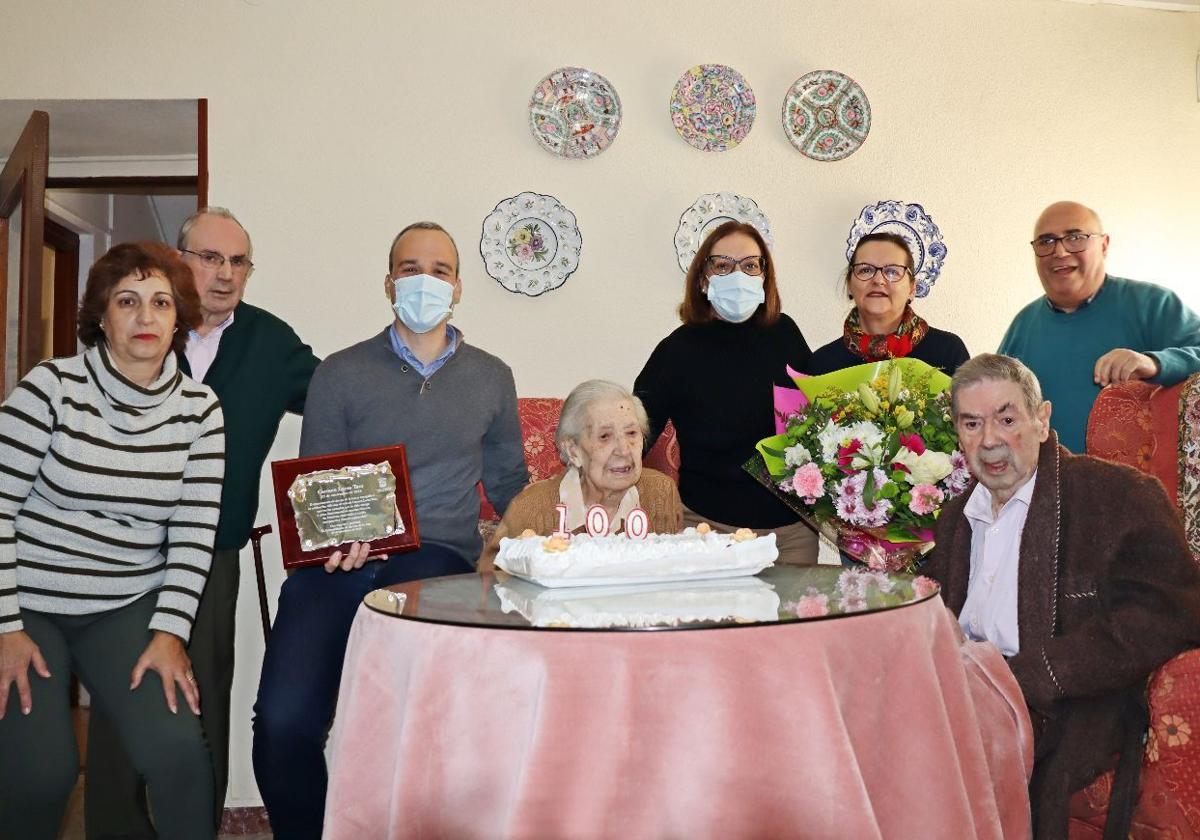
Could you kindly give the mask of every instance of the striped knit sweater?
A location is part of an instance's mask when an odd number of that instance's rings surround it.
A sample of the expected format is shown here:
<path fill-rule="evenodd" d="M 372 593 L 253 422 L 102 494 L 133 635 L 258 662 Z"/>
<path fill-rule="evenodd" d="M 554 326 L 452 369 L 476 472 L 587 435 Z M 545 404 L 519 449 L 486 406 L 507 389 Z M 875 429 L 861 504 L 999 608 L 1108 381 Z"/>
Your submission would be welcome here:
<path fill-rule="evenodd" d="M 160 378 L 144 389 L 119 374 L 101 343 L 77 356 L 43 362 L 28 373 L 0 409 L 0 633 L 22 629 L 21 609 L 72 615 L 92 614 L 122 607 L 151 591 L 157 592 L 157 607 L 149 626 L 188 639 L 211 562 L 224 468 L 224 428 L 220 405 L 210 389 L 180 374 L 174 354 L 167 354 Z"/>

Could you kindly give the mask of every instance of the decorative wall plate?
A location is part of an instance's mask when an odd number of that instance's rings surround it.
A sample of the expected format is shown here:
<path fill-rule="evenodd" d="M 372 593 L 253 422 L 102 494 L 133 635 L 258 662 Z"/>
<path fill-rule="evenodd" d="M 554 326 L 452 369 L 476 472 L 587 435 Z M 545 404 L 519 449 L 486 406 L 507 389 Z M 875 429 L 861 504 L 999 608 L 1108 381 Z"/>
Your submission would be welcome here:
<path fill-rule="evenodd" d="M 837 71 L 823 70 L 808 73 L 796 80 L 786 94 L 783 107 L 783 124 L 785 133 L 792 145 L 803 154 L 817 161 L 836 161 L 847 157 L 856 151 L 866 139 L 871 123 L 871 108 L 864 91 L 855 81 Z"/>
<path fill-rule="evenodd" d="M 483 222 L 480 249 L 486 272 L 510 291 L 536 296 L 561 286 L 578 267 L 582 243 L 575 216 L 554 197 L 530 192 L 524 192 L 501 201 Z"/>
<path fill-rule="evenodd" d="M 602 75 L 584 68 L 564 67 L 555 70 L 542 79 L 535 88 L 529 102 L 530 125 L 534 136 L 545 149 L 558 156 L 574 159 L 592 157 L 604 151 L 615 139 L 621 120 L 621 104 L 614 88 Z"/>
<path fill-rule="evenodd" d="M 881 232 L 897 234 L 906 240 L 912 253 L 915 267 L 914 276 L 916 281 L 915 296 L 926 297 L 940 274 L 943 262 L 948 252 L 939 229 L 920 204 L 908 204 L 894 200 L 886 200 L 864 207 L 851 229 L 847 241 L 846 257 L 848 261 L 852 259 L 855 248 L 860 238 L 868 233 Z"/>
<path fill-rule="evenodd" d="M 737 221 L 751 224 L 761 233 L 769 246 L 774 244 L 768 219 L 753 199 L 731 193 L 712 193 L 700 196 L 694 204 L 681 215 L 675 238 L 675 246 L 680 267 L 686 274 L 697 251 L 709 233 L 718 226 L 728 221 Z"/>
<path fill-rule="evenodd" d="M 753 91 L 739 72 L 727 66 L 718 64 L 701 64 L 691 68 L 676 82 L 670 102 L 670 111 L 672 122 L 681 137 L 692 146 L 703 151 L 725 151 L 738 145 L 750 131 L 756 115 L 756 104 Z"/>

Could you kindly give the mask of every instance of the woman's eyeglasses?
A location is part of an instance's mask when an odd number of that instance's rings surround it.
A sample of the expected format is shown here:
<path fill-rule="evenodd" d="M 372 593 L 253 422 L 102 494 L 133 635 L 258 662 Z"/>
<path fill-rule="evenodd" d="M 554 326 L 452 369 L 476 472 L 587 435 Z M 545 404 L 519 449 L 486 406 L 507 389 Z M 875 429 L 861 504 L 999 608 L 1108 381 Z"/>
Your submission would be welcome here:
<path fill-rule="evenodd" d="M 750 256 L 739 260 L 723 255 L 711 255 L 705 260 L 711 275 L 725 276 L 739 269 L 748 276 L 760 276 L 765 269 L 766 259 L 761 256 Z"/>
<path fill-rule="evenodd" d="M 907 267 L 894 264 L 879 266 L 867 263 L 856 263 L 851 266 L 851 273 L 853 277 L 862 282 L 870 282 L 880 272 L 886 281 L 892 284 L 900 282 L 910 271 Z"/>

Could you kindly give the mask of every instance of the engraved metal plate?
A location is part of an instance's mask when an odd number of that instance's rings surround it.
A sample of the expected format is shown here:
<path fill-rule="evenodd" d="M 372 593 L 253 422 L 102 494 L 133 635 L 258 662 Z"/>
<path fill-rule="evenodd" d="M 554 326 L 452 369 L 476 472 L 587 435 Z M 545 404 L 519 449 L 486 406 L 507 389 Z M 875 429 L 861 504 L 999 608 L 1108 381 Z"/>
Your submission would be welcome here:
<path fill-rule="evenodd" d="M 405 525 L 396 505 L 396 479 L 389 462 L 374 463 L 324 470 L 298 475 L 292 483 L 287 494 L 291 501 L 302 551 L 309 551 L 341 545 L 356 541 L 370 541 L 405 533 Z"/>

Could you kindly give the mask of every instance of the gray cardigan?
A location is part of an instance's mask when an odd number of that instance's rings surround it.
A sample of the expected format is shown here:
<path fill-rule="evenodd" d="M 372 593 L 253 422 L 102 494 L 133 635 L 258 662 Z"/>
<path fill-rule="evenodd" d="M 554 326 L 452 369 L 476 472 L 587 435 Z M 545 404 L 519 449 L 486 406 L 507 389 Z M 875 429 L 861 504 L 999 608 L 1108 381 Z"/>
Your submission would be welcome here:
<path fill-rule="evenodd" d="M 473 564 L 483 547 L 477 528 L 480 506 L 476 485 L 480 480 L 496 510 L 502 512 L 528 481 L 518 414 L 515 385 L 510 368 L 496 357 L 463 342 L 441 368 L 426 379 L 392 352 L 386 329 L 374 337 L 329 356 L 315 371 L 308 392 L 300 448 L 301 456 L 404 444 L 421 540 L 449 548 Z"/>

